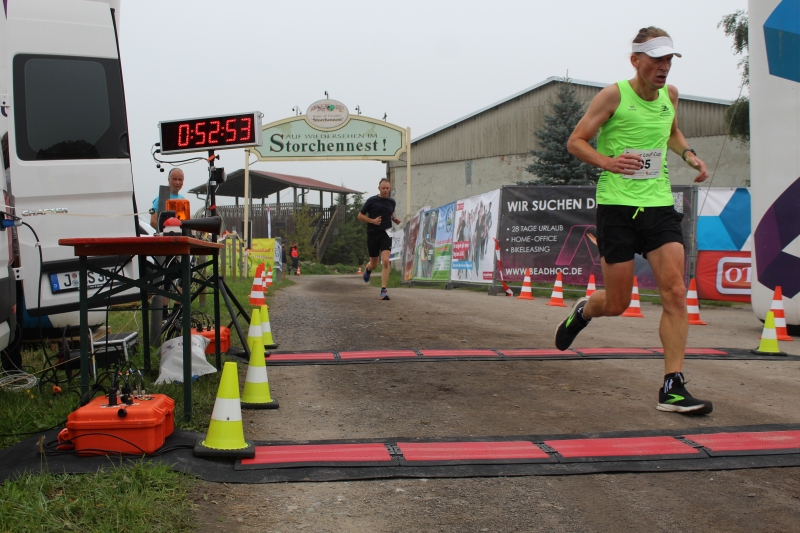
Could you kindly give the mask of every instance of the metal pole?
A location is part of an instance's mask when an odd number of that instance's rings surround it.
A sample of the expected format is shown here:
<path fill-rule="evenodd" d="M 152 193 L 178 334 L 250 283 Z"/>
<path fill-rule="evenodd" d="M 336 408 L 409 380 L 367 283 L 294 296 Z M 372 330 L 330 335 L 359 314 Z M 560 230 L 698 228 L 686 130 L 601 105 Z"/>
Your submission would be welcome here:
<path fill-rule="evenodd" d="M 411 206 L 411 138 L 410 127 L 407 127 L 406 136 L 406 160 L 407 158 L 406 173 L 407 197 L 406 199 L 407 203 L 406 210 L 406 220 L 410 222 Z"/>
<path fill-rule="evenodd" d="M 89 337 L 88 314 L 88 307 L 87 268 L 88 264 L 87 257 L 83 255 L 79 257 L 79 311 L 80 333 L 80 349 L 81 353 L 80 357 L 81 373 L 81 397 L 85 396 L 88 392 L 89 382 Z M 41 291 L 41 283 L 39 289 Z"/>
<path fill-rule="evenodd" d="M 215 347 L 216 365 L 218 372 L 221 367 L 220 325 L 220 308 L 219 289 L 220 285 L 219 280 L 219 249 L 213 249 L 212 253 L 214 297 L 214 313 L 215 335 Z"/>
<path fill-rule="evenodd" d="M 248 241 L 248 228 L 250 205 L 251 201 L 250 192 L 250 179 L 249 160 L 250 152 L 249 148 L 244 150 L 245 155 L 244 176 L 244 214 L 243 219 L 244 223 L 243 232 L 243 239 L 246 244 Z"/>
<path fill-rule="evenodd" d="M 191 278 L 190 255 L 186 254 L 181 256 L 182 284 L 181 305 L 183 337 L 183 362 L 184 408 L 184 417 L 186 421 L 190 421 L 192 413 L 192 376 L 191 343 Z"/>

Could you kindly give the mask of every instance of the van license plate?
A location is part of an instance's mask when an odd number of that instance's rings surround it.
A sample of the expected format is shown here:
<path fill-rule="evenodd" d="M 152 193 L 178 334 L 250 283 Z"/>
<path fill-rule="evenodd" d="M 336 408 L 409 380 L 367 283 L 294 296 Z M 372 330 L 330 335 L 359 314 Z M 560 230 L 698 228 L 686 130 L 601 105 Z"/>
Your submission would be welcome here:
<path fill-rule="evenodd" d="M 79 290 L 79 272 L 75 271 L 74 272 L 56 273 L 49 274 L 51 289 L 52 293 L 59 293 Z M 87 273 L 88 289 L 101 287 L 110 279 L 104 275 L 89 271 Z M 113 286 L 110 282 L 107 287 Z"/>

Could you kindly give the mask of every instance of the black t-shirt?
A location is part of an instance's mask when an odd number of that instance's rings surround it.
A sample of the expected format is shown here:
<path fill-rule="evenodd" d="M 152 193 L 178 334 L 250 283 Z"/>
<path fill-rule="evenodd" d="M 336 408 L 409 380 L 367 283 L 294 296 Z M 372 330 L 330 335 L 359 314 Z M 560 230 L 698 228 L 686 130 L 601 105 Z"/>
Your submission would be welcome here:
<path fill-rule="evenodd" d="M 384 232 L 392 227 L 392 216 L 395 210 L 396 202 L 393 198 L 381 198 L 378 194 L 369 198 L 365 203 L 360 212 L 373 219 L 379 216 L 382 218 L 380 225 L 370 224 L 367 225 L 368 233 Z"/>

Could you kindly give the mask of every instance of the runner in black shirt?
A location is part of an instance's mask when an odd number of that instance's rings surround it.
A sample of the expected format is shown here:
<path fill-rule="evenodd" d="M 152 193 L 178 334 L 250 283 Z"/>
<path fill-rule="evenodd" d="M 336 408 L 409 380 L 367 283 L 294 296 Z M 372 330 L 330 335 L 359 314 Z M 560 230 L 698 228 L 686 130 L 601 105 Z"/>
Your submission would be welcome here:
<path fill-rule="evenodd" d="M 363 277 L 365 282 L 369 282 L 371 271 L 377 267 L 380 255 L 382 267 L 382 286 L 380 296 L 381 300 L 389 300 L 387 288 L 390 268 L 390 254 L 392 242 L 391 234 L 392 222 L 398 224 L 402 221 L 394 216 L 394 212 L 396 204 L 395 200 L 389 197 L 391 189 L 391 183 L 386 177 L 379 182 L 379 195 L 370 197 L 365 203 L 358 216 L 359 221 L 367 223 L 367 241 L 370 260 L 365 269 Z"/>

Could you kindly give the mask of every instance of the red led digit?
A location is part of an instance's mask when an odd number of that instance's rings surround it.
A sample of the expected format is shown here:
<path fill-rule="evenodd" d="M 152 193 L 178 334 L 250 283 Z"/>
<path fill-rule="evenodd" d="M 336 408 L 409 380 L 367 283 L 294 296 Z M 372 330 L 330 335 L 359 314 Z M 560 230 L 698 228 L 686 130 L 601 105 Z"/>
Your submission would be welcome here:
<path fill-rule="evenodd" d="M 247 124 L 241 128 L 241 132 L 242 131 L 247 133 L 239 140 L 244 141 L 249 141 L 252 133 L 252 118 L 248 117 L 241 118 L 243 123 Z"/>
<path fill-rule="evenodd" d="M 202 136 L 202 139 L 197 141 L 194 145 L 198 146 L 202 145 L 206 143 L 206 132 L 202 131 L 200 131 L 200 127 L 205 125 L 207 123 L 205 122 L 198 122 L 195 126 L 195 132 L 194 132 L 198 137 Z"/>
<path fill-rule="evenodd" d="M 236 119 L 228 119 L 225 123 L 225 131 L 231 136 L 226 136 L 225 139 L 226 142 L 235 142 L 237 137 L 236 127 L 231 127 L 231 124 L 236 122 Z"/>
<path fill-rule="evenodd" d="M 190 128 L 189 124 L 180 124 L 178 128 L 178 140 L 177 142 L 179 147 L 184 147 L 189 145 Z"/>
<path fill-rule="evenodd" d="M 221 127 L 221 122 L 218 120 L 214 120 L 209 123 L 215 128 L 208 132 L 208 140 L 209 144 L 219 144 L 219 139 L 215 140 L 211 137 L 216 134 L 218 135 L 220 131 Z"/>

